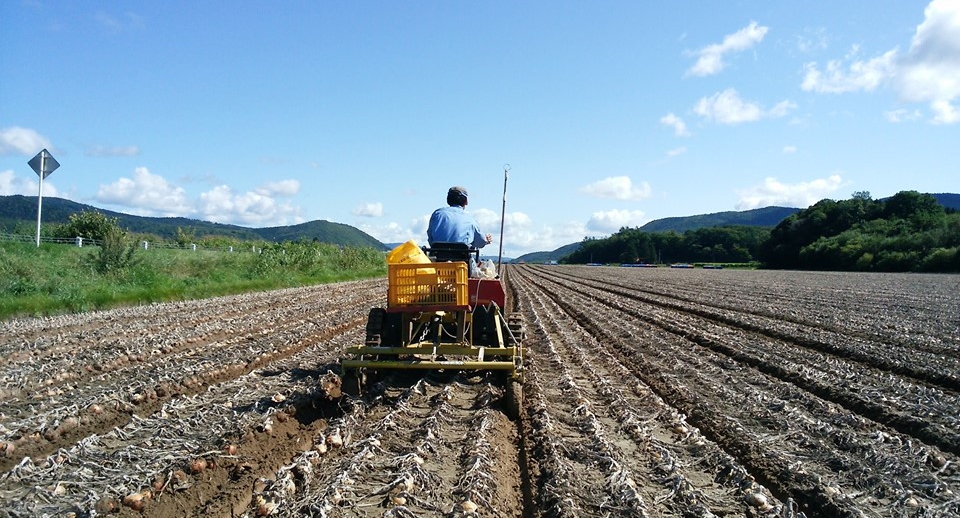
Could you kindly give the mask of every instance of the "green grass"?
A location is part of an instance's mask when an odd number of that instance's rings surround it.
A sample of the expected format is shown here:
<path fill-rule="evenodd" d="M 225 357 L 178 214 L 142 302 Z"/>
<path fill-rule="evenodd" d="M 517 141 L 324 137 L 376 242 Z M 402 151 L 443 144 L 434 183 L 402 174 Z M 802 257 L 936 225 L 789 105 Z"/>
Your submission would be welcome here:
<path fill-rule="evenodd" d="M 134 265 L 99 274 L 95 259 L 98 249 L 93 247 L 80 248 L 67 245 L 22 243 L 0 242 L 0 319 L 18 316 L 35 316 L 103 309 L 120 306 L 190 299 L 385 276 L 386 270 L 383 254 L 372 249 L 344 248 L 322 244 L 290 243 L 265 247 L 263 253 L 202 251 L 167 249 L 136 250 Z"/>

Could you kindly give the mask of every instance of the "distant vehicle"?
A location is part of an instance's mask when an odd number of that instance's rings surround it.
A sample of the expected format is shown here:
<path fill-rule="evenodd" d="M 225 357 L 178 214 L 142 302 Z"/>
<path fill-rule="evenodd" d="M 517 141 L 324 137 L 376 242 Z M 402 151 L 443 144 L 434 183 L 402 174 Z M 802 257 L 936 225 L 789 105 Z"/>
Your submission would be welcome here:
<path fill-rule="evenodd" d="M 691 264 L 687 263 L 678 263 L 674 264 L 670 265 L 671 268 L 690 269 L 694 268 L 695 267 Z"/>

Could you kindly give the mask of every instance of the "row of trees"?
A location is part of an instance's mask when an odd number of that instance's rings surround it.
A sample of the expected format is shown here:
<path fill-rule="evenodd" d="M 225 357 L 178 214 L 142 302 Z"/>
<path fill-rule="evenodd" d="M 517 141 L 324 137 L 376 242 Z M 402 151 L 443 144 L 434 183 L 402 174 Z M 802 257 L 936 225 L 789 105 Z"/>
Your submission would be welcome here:
<path fill-rule="evenodd" d="M 603 239 L 587 238 L 576 251 L 567 256 L 562 262 L 569 263 L 643 263 L 706 262 L 743 263 L 755 261 L 761 245 L 769 236 L 770 230 L 766 228 L 746 226 L 725 226 L 704 228 L 678 233 L 674 231 L 662 232 L 646 232 L 636 228 L 623 228 L 612 236 Z"/>
<path fill-rule="evenodd" d="M 614 235 L 602 239 L 586 238 L 577 251 L 564 258 L 563 263 L 646 263 L 707 262 L 742 263 L 758 261 L 766 268 L 861 271 L 911 271 L 960 272 L 960 213 L 946 209 L 931 196 L 912 191 L 903 191 L 886 200 L 872 200 L 868 192 L 856 192 L 848 201 L 823 200 L 786 218 L 773 228 L 737 226 L 703 228 L 684 232 L 645 232 L 635 228 L 622 228 Z"/>

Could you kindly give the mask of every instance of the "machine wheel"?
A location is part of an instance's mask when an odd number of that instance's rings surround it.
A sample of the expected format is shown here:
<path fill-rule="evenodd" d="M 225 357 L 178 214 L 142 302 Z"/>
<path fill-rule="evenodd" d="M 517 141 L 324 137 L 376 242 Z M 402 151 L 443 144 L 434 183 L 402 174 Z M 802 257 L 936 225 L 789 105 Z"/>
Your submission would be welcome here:
<path fill-rule="evenodd" d="M 508 380 L 506 390 L 506 414 L 508 418 L 515 421 L 520 419 L 522 412 L 523 395 L 521 383 L 515 380 Z"/>

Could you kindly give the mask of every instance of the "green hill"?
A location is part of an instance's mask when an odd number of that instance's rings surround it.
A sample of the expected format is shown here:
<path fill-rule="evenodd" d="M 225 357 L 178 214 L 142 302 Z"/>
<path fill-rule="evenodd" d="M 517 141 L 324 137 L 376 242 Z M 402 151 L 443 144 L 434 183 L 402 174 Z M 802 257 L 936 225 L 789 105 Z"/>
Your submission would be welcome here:
<path fill-rule="evenodd" d="M 311 240 L 346 246 L 369 247 L 386 251 L 385 245 L 357 228 L 343 224 L 320 220 L 290 226 L 259 228 L 252 228 L 210 222 L 180 217 L 150 217 L 131 215 L 99 208 L 65 199 L 43 197 L 42 223 L 67 223 L 71 214 L 87 211 L 97 211 L 110 218 L 116 218 L 121 228 L 130 232 L 152 234 L 165 239 L 176 239 L 178 228 L 190 231 L 198 237 L 220 236 L 243 240 L 264 240 L 278 242 L 282 241 Z M 37 212 L 37 197 L 17 195 L 0 196 L 0 230 L 11 231 L 17 224 L 30 223 L 35 224 Z"/>
<path fill-rule="evenodd" d="M 582 245 L 579 242 L 566 245 L 549 252 L 545 251 L 525 254 L 512 260 L 515 263 L 519 262 L 534 263 L 544 263 L 552 261 L 557 261 L 575 251 Z"/>
<path fill-rule="evenodd" d="M 790 215 L 799 212 L 799 208 L 778 207 L 774 206 L 744 211 L 731 211 L 682 217 L 669 217 L 652 221 L 640 227 L 640 230 L 651 232 L 658 232 L 675 231 L 680 233 L 690 230 L 720 226 L 730 226 L 735 225 L 748 226 L 773 227 Z"/>

